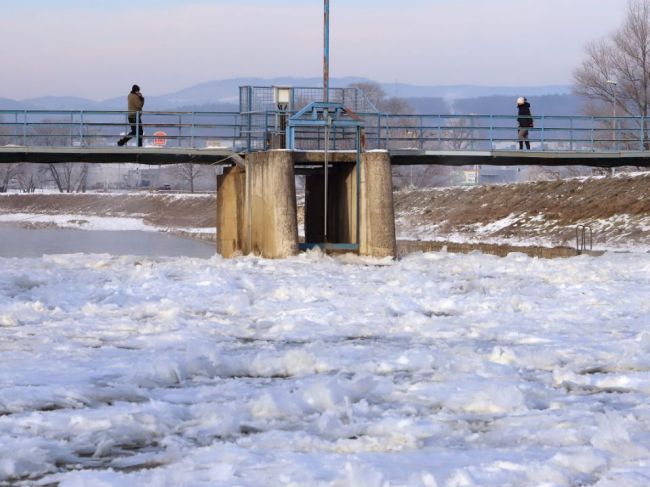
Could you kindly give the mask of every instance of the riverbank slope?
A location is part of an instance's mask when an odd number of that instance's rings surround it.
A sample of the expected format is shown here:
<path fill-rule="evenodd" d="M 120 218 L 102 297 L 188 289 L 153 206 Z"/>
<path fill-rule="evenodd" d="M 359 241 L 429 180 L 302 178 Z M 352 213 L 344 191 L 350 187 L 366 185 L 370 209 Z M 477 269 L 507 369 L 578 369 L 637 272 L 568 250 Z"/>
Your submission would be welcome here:
<path fill-rule="evenodd" d="M 650 172 L 611 177 L 596 177 L 502 185 L 402 190 L 394 193 L 398 239 L 482 244 L 534 245 L 546 247 L 575 246 L 576 229 L 584 227 L 593 238 L 594 249 L 649 251 L 650 247 Z M 0 194 L 0 215 L 24 225 L 30 225 L 30 215 L 65 216 L 75 224 L 83 228 L 83 217 L 124 217 L 140 219 L 146 224 L 159 230 L 213 239 L 216 220 L 216 198 L 214 194 L 132 193 L 37 194 Z"/>

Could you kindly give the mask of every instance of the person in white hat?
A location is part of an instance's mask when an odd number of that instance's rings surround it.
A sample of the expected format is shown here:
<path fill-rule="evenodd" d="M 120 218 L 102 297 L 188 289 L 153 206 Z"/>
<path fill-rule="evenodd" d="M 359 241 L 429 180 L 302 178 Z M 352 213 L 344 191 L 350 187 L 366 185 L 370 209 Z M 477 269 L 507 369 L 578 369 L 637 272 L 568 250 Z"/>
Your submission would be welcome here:
<path fill-rule="evenodd" d="M 517 119 L 519 127 L 518 133 L 519 149 L 523 151 L 524 143 L 527 150 L 530 150 L 530 143 L 528 139 L 529 129 L 534 127 L 533 120 L 530 109 L 530 104 L 525 97 L 520 97 L 517 99 L 518 117 Z"/>

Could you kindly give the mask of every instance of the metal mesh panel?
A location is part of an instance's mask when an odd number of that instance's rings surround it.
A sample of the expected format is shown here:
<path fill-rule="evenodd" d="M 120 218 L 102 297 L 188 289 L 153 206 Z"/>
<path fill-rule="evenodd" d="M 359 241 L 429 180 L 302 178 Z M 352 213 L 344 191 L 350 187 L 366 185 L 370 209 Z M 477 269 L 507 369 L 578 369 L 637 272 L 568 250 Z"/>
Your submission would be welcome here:
<path fill-rule="evenodd" d="M 274 97 L 274 87 L 241 86 L 240 91 L 240 113 L 255 113 L 278 110 Z M 329 101 L 338 103 L 355 112 L 374 113 L 378 111 L 359 88 L 329 88 Z M 322 101 L 324 89 L 316 87 L 291 87 L 291 102 L 288 108 L 289 112 L 296 112 L 312 102 Z"/>
<path fill-rule="evenodd" d="M 243 123 L 242 134 L 245 138 L 245 144 L 248 150 L 263 150 L 269 147 L 269 140 L 274 135 L 282 136 L 284 132 L 280 127 L 280 114 L 275 99 L 274 87 L 242 86 L 240 90 L 240 111 Z M 339 103 L 356 113 L 375 114 L 379 112 L 359 88 L 329 88 L 329 102 Z M 322 101 L 323 95 L 323 89 L 318 87 L 292 87 L 290 103 L 287 109 L 289 114 L 293 114 L 313 102 Z M 306 147 L 318 146 L 318 141 L 320 134 L 316 133 L 303 133 L 299 138 L 303 139 Z M 341 148 L 349 146 L 349 142 L 343 141 L 349 138 L 348 134 L 341 134 L 337 146 Z"/>

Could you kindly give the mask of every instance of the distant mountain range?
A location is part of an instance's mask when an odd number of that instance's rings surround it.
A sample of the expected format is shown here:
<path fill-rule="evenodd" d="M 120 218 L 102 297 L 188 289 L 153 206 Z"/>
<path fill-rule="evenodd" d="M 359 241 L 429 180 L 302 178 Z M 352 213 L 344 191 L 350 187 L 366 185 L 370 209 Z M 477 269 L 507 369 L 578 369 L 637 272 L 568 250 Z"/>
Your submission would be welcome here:
<path fill-rule="evenodd" d="M 522 95 L 527 96 L 533 105 L 538 107 L 537 114 L 577 114 L 581 100 L 571 93 L 571 87 L 563 85 L 539 86 L 479 86 L 469 85 L 423 86 L 400 83 L 380 83 L 387 95 L 406 98 L 418 113 L 503 113 L 512 114 L 515 97 Z M 146 97 L 146 109 L 151 110 L 238 110 L 239 86 L 263 86 L 284 85 L 300 87 L 322 87 L 322 78 L 303 78 L 282 77 L 278 78 L 238 78 L 205 82 L 168 94 L 148 97 L 146 87 L 142 90 Z M 20 100 L 0 98 L 0 110 L 124 110 L 126 92 L 117 97 L 99 101 L 76 97 L 63 97 L 51 96 Z M 330 79 L 331 87 L 344 87 L 354 83 L 373 82 L 366 78 L 347 77 Z"/>

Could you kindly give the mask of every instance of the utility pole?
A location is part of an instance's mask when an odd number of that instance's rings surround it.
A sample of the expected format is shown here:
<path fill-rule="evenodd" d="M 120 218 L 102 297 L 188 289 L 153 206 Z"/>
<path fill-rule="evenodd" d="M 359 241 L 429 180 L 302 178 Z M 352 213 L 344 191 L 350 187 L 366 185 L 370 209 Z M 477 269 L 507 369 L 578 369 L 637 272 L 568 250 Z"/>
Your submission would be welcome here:
<path fill-rule="evenodd" d="M 324 155 L 324 200 L 323 204 L 324 214 L 324 242 L 328 242 L 328 177 L 328 168 L 329 164 L 328 157 L 331 119 L 326 108 L 324 115 L 327 120 L 327 124 L 325 128 Z M 324 45 L 323 80 L 323 102 L 329 103 L 329 0 L 324 0 Z"/>
<path fill-rule="evenodd" d="M 323 72 L 323 102 L 329 102 L 329 11 L 330 13 L 329 4 L 329 0 L 324 0 L 324 49 Z"/>

